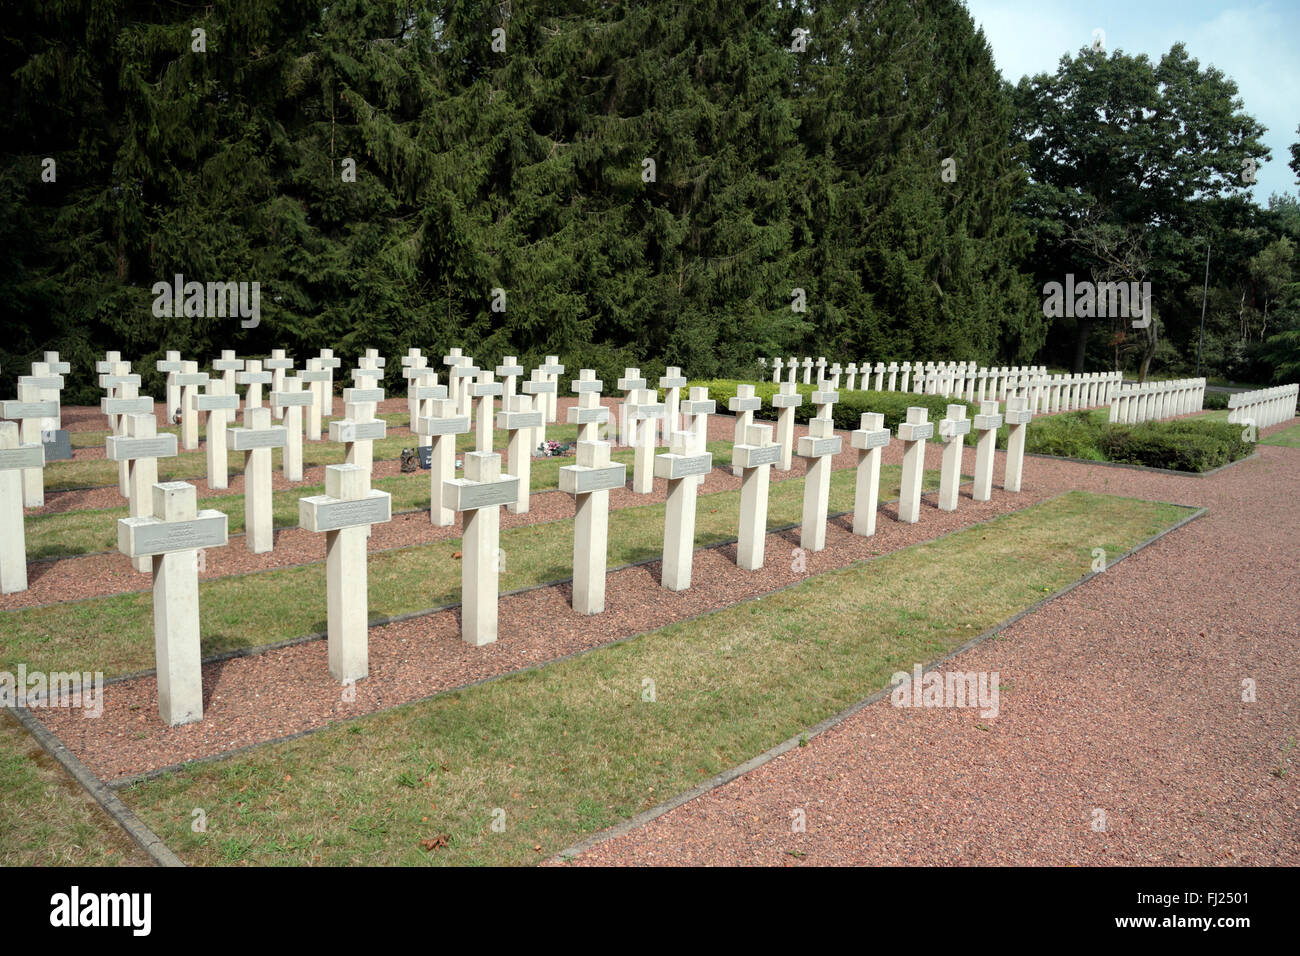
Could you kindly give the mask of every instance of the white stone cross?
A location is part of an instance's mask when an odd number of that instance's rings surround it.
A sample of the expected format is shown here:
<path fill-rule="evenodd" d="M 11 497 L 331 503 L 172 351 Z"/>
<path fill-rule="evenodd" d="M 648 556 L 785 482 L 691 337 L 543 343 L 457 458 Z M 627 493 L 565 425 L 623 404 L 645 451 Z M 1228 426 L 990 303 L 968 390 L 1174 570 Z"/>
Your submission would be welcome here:
<path fill-rule="evenodd" d="M 183 369 L 175 375 L 176 384 L 180 390 L 181 440 L 181 448 L 188 451 L 197 450 L 199 446 L 199 417 L 193 405 L 202 388 L 206 388 L 210 380 L 208 374 L 199 372 L 197 362 L 187 361 L 181 363 Z"/>
<path fill-rule="evenodd" d="M 57 411 L 57 401 L 39 401 L 39 387 L 21 383 L 18 388 L 18 400 L 8 400 L 0 403 L 0 417 L 19 422 L 20 439 L 23 444 L 42 444 L 42 423 L 48 421 Z M 42 454 L 42 466 L 25 468 L 21 474 L 23 507 L 32 508 L 44 507 L 44 478 L 43 474 L 44 458 Z"/>
<path fill-rule="evenodd" d="M 771 381 L 776 384 L 779 384 L 781 377 L 781 372 L 784 366 L 781 357 L 773 358 L 772 370 L 773 369 Z"/>
<path fill-rule="evenodd" d="M 272 372 L 272 378 L 270 390 L 275 393 L 283 391 L 283 384 L 287 371 L 294 368 L 294 359 L 288 358 L 284 349 L 272 349 L 270 358 L 264 360 L 263 367 Z M 276 407 L 272 402 L 272 413 L 275 420 L 282 420 L 284 416 L 284 407 Z"/>
<path fill-rule="evenodd" d="M 227 429 L 238 409 L 240 400 L 223 377 L 210 380 L 205 393 L 194 397 L 193 413 L 196 417 L 201 412 L 208 412 L 205 447 L 207 471 L 207 482 L 209 489 L 227 489 L 228 483 Z"/>
<path fill-rule="evenodd" d="M 183 371 L 183 364 L 180 351 L 170 350 L 165 353 L 165 358 L 156 361 L 156 371 L 167 373 L 165 394 L 166 400 L 166 421 L 171 424 L 178 413 L 183 414 L 183 407 L 181 399 L 181 390 L 176 379 L 177 375 Z"/>
<path fill-rule="evenodd" d="M 802 362 L 803 375 L 802 380 L 805 385 L 812 384 L 812 371 L 814 364 L 811 357 L 805 357 Z"/>
<path fill-rule="evenodd" d="M 342 361 L 334 356 L 333 349 L 321 349 L 318 358 L 321 368 L 330 373 L 323 391 L 325 401 L 322 406 L 322 412 L 325 417 L 333 417 L 334 410 L 333 370 L 340 367 Z"/>
<path fill-rule="evenodd" d="M 502 384 L 495 381 L 492 371 L 483 370 L 469 386 L 469 392 L 472 404 L 473 418 L 475 423 L 476 451 L 489 454 L 493 449 L 493 425 L 495 409 L 495 397 L 502 395 Z"/>
<path fill-rule="evenodd" d="M 104 360 L 96 362 L 96 371 L 97 375 L 116 374 L 113 367 L 122 362 L 120 351 L 106 351 Z"/>
<path fill-rule="evenodd" d="M 581 369 L 579 379 L 571 381 L 571 389 L 577 396 L 577 404 L 568 408 L 567 419 L 569 424 L 576 424 L 578 428 L 577 441 L 599 441 L 599 426 L 608 423 L 610 418 L 609 409 L 600 404 L 600 395 L 604 384 L 595 378 L 595 372 L 591 369 Z"/>
<path fill-rule="evenodd" d="M 742 475 L 737 553 L 737 565 L 744 570 L 758 570 L 764 563 L 769 484 L 771 466 L 779 461 L 781 449 L 772 439 L 772 426 L 749 424 L 744 434 L 744 441 L 733 444 L 732 460 L 740 469 Z"/>
<path fill-rule="evenodd" d="M 308 358 L 305 364 L 305 368 L 298 377 L 307 387 L 311 395 L 311 402 L 307 407 L 305 426 L 305 436 L 308 441 L 322 441 L 322 422 L 326 401 L 325 394 L 333 374 L 321 365 L 321 360 L 317 358 Z"/>
<path fill-rule="evenodd" d="M 382 398 L 382 389 L 353 389 L 344 389 L 343 397 L 345 417 L 331 422 L 329 426 L 330 441 L 344 443 L 346 463 L 360 465 L 371 471 L 373 462 L 373 442 L 386 438 L 386 421 L 374 417 L 373 410 Z"/>
<path fill-rule="evenodd" d="M 103 363 L 108 366 L 99 376 L 99 385 L 107 391 L 109 403 L 101 402 L 101 408 L 110 418 L 110 429 L 114 435 L 124 434 L 124 415 L 146 410 L 130 403 L 138 398 L 140 375 L 130 373 L 130 362 Z M 129 497 L 129 485 L 126 462 L 119 462 L 119 493 L 124 497 Z M 148 411 L 153 411 L 153 403 L 150 399 Z"/>
<path fill-rule="evenodd" d="M 503 363 L 494 369 L 497 378 L 503 382 L 502 407 L 504 411 L 510 404 L 509 399 L 517 394 L 517 381 L 523 377 L 525 373 L 524 367 L 518 363 L 517 357 L 513 355 L 503 356 Z"/>
<path fill-rule="evenodd" d="M 448 371 L 450 387 L 449 392 L 457 401 L 460 414 L 470 416 L 472 411 L 471 407 L 472 401 L 471 386 L 481 370 L 474 365 L 469 357 L 464 356 Z"/>
<path fill-rule="evenodd" d="M 461 632 L 463 640 L 475 646 L 496 642 L 498 636 L 499 538 L 500 507 L 518 499 L 518 477 L 500 474 L 500 455 L 488 452 L 467 452 L 464 457 L 464 478 L 445 481 L 444 499 L 453 511 L 463 512 Z"/>
<path fill-rule="evenodd" d="M 272 469 L 272 449 L 285 446 L 287 440 L 286 429 L 282 426 L 273 426 L 270 409 L 259 405 L 243 409 L 244 427 L 232 427 L 227 429 L 228 444 L 231 450 L 245 452 L 244 488 L 245 540 L 249 551 L 255 554 L 268 552 L 273 549 Z"/>
<path fill-rule="evenodd" d="M 556 391 L 557 383 L 547 380 L 547 376 L 540 367 L 533 370 L 530 381 L 524 382 L 521 387 L 524 393 L 533 397 L 533 408 L 542 414 L 542 422 L 534 431 L 533 436 L 530 440 L 535 454 L 546 442 L 545 432 L 547 419 L 548 395 Z"/>
<path fill-rule="evenodd" d="M 125 436 L 106 436 L 106 459 L 127 463 L 129 479 L 129 504 L 131 517 L 141 517 L 150 513 L 154 485 L 158 483 L 157 459 L 161 457 L 174 457 L 177 453 L 177 437 L 172 434 L 157 434 L 155 415 L 151 412 L 125 416 Z M 134 558 L 135 570 L 142 572 L 149 572 L 151 565 L 148 555 Z"/>
<path fill-rule="evenodd" d="M 680 401 L 681 389 L 687 386 L 687 379 L 682 374 L 680 367 L 668 366 L 658 382 L 659 387 L 665 390 L 665 413 L 662 419 L 662 434 L 665 445 L 669 442 L 672 434 L 681 428 L 680 409 Z"/>
<path fill-rule="evenodd" d="M 163 723 L 173 726 L 199 721 L 203 714 L 198 575 L 198 550 L 226 545 L 228 538 L 228 518 L 218 510 L 196 510 L 197 494 L 194 486 L 181 481 L 153 484 L 151 491 L 152 510 L 148 515 L 118 519 L 118 549 L 131 558 L 152 561 L 155 650 L 159 711 Z"/>
<path fill-rule="evenodd" d="M 42 469 L 44 465 L 44 447 L 39 443 L 20 443 L 19 426 L 16 422 L 0 421 L 0 593 L 7 594 L 26 590 L 28 586 L 25 545 L 22 480 L 22 472 L 29 469 Z"/>
<path fill-rule="evenodd" d="M 903 362 L 900 367 L 901 373 L 901 379 L 898 390 L 902 392 L 909 392 L 909 378 L 911 374 L 911 367 L 909 363 Z M 891 386 L 891 391 L 893 390 Z"/>
<path fill-rule="evenodd" d="M 497 414 L 496 425 L 507 432 L 507 461 L 508 473 L 519 479 L 518 497 L 515 502 L 507 504 L 507 508 L 511 513 L 520 514 L 529 512 L 532 449 L 531 440 L 535 430 L 542 425 L 542 412 L 535 409 L 533 400 L 530 396 L 517 394 L 503 398 L 503 410 Z"/>
<path fill-rule="evenodd" d="M 889 375 L 888 384 L 888 390 L 892 392 L 896 390 L 897 377 L 899 368 L 898 363 L 891 361 L 888 366 L 887 370 Z"/>
<path fill-rule="evenodd" d="M 761 409 L 762 401 L 756 395 L 755 385 L 740 382 L 737 387 L 737 394 L 728 400 L 728 409 L 735 414 L 733 445 L 743 444 L 749 428 L 754 423 L 754 413 Z M 732 461 L 732 471 L 734 476 L 743 476 L 743 468 L 738 462 Z"/>
<path fill-rule="evenodd" d="M 452 370 L 460 365 L 464 356 L 462 348 L 458 347 L 451 347 L 447 355 L 442 356 L 443 363 L 447 368 L 449 396 L 460 408 L 460 398 L 459 391 L 460 381 L 452 375 Z"/>
<path fill-rule="evenodd" d="M 408 397 L 413 399 L 415 416 L 410 420 L 410 430 L 417 435 L 417 447 L 428 447 L 432 445 L 431 436 L 420 434 L 417 423 L 421 417 L 428 417 L 432 415 L 432 401 L 448 398 L 448 388 L 438 382 L 438 373 L 426 366 L 417 372 L 408 388 Z"/>
<path fill-rule="evenodd" d="M 928 421 L 928 410 L 923 407 L 912 406 L 907 409 L 907 420 L 898 425 L 898 438 L 904 442 L 900 495 L 898 510 L 900 523 L 916 523 L 919 519 L 924 467 L 925 441 L 933 436 L 934 424 Z"/>
<path fill-rule="evenodd" d="M 245 413 L 250 409 L 260 407 L 262 403 L 262 389 L 264 385 L 270 385 L 272 378 L 272 373 L 264 371 L 261 360 L 252 359 L 245 361 L 245 370 L 236 374 L 236 383 L 247 386 L 244 399 Z"/>
<path fill-rule="evenodd" d="M 1027 399 L 1020 397 L 1007 398 L 1005 418 L 1009 428 L 1004 477 L 1004 490 L 1011 492 L 1020 492 L 1026 434 L 1026 427 L 1032 419 L 1032 412 L 1027 408 Z"/>
<path fill-rule="evenodd" d="M 796 454 L 808 460 L 804 489 L 800 542 L 800 547 L 810 552 L 818 552 L 824 549 L 829 502 L 830 478 L 833 457 L 842 450 L 842 437 L 835 434 L 831 407 L 838 398 L 837 392 L 814 392 L 813 401 L 819 405 L 819 415 L 809 421 L 809 434 L 798 438 Z"/>
<path fill-rule="evenodd" d="M 304 390 L 302 377 L 288 376 L 282 380 L 280 388 L 271 392 L 270 401 L 272 408 L 283 409 L 287 440 L 282 456 L 282 471 L 286 480 L 300 483 L 303 479 L 303 409 L 313 405 L 312 392 Z"/>
<path fill-rule="evenodd" d="M 827 373 L 829 377 L 828 379 L 831 390 L 838 390 L 840 386 L 840 380 L 842 373 L 841 365 L 838 362 L 831 365 Z"/>
<path fill-rule="evenodd" d="M 559 488 L 575 498 L 573 563 L 574 571 L 572 605 L 576 613 L 586 615 L 604 612 L 607 556 L 609 499 L 610 490 L 623 487 L 626 480 L 626 465 L 610 462 L 610 442 L 579 440 L 577 444 L 577 464 L 559 468 Z"/>
<path fill-rule="evenodd" d="M 665 416 L 665 405 L 657 401 L 657 391 L 647 388 L 634 391 L 628 413 L 633 431 L 632 440 L 634 447 L 634 468 L 632 489 L 635 494 L 649 494 L 653 492 L 654 462 L 659 422 Z"/>
<path fill-rule="evenodd" d="M 413 392 L 416 383 L 428 366 L 428 360 L 417 347 L 411 347 L 400 360 L 402 367 L 402 375 L 407 381 L 408 419 L 410 430 L 414 433 L 414 424 L 419 414 L 418 401 Z"/>
<path fill-rule="evenodd" d="M 306 531 L 326 533 L 328 666 L 331 676 L 342 682 L 352 682 L 368 677 L 368 639 L 367 540 L 372 525 L 391 521 L 391 494 L 371 489 L 369 470 L 357 465 L 333 464 L 325 468 L 325 495 L 299 498 L 299 524 Z"/>
<path fill-rule="evenodd" d="M 802 405 L 804 398 L 792 380 L 781 383 L 779 393 L 773 395 L 771 401 L 772 407 L 779 409 L 776 434 L 778 443 L 782 449 L 779 469 L 788 472 L 792 466 L 795 424 L 795 409 Z"/>
<path fill-rule="evenodd" d="M 647 387 L 647 380 L 641 376 L 640 368 L 625 368 L 624 376 L 617 381 L 617 386 L 624 394 L 624 399 L 619 406 L 618 424 L 619 430 L 618 442 L 629 445 L 633 443 L 633 434 L 635 425 L 629 409 L 635 404 L 634 393 Z"/>
<path fill-rule="evenodd" d="M 430 522 L 436 526 L 447 527 L 454 523 L 455 517 L 444 496 L 444 487 L 455 475 L 456 435 L 468 432 L 470 428 L 469 417 L 456 414 L 458 410 L 455 399 L 445 398 L 428 399 L 428 415 L 417 418 L 416 427 L 418 435 L 429 437 L 431 448 L 430 492 Z"/>
<path fill-rule="evenodd" d="M 997 431 L 1002 423 L 1002 416 L 998 413 L 999 403 L 995 401 L 983 401 L 980 407 L 980 413 L 974 417 L 974 429 L 978 433 L 973 491 L 973 501 L 988 501 L 991 497 Z"/>
<path fill-rule="evenodd" d="M 946 417 L 939 422 L 939 435 L 944 443 L 942 458 L 938 506 L 940 510 L 955 511 L 958 503 L 964 436 L 970 432 L 972 423 L 967 417 L 967 410 L 965 404 L 948 404 Z"/>
<path fill-rule="evenodd" d="M 32 375 L 19 377 L 18 386 L 28 385 L 37 389 L 36 400 L 54 402 L 55 408 L 54 414 L 42 425 L 42 433 L 52 433 L 42 441 L 53 441 L 53 432 L 61 428 L 60 394 L 65 385 L 64 374 L 56 369 L 66 370 L 70 363 L 62 362 L 47 362 L 32 362 Z M 46 353 L 47 357 L 52 355 L 57 357 L 58 352 Z"/>
<path fill-rule="evenodd" d="M 846 370 L 847 376 L 847 390 L 852 391 L 857 390 L 857 381 L 858 367 L 856 362 L 850 362 Z"/>
<path fill-rule="evenodd" d="M 890 432 L 884 425 L 884 415 L 880 413 L 862 413 L 859 428 L 850 433 L 850 445 L 858 450 L 855 489 L 853 528 L 855 534 L 867 537 L 875 534 L 879 494 L 879 483 L 882 449 L 890 443 Z"/>
<path fill-rule="evenodd" d="M 234 350 L 227 349 L 221 351 L 221 357 L 212 361 L 211 365 L 214 372 L 220 372 L 225 384 L 224 394 L 231 395 L 237 395 L 235 373 L 243 370 L 245 364 L 244 360 L 237 358 Z"/>
<path fill-rule="evenodd" d="M 690 432 L 694 437 L 693 454 L 698 455 L 702 454 L 707 450 L 708 434 L 707 417 L 716 411 L 716 402 L 708 397 L 708 389 L 704 387 L 690 387 L 689 392 L 689 399 L 680 402 L 680 409 L 685 421 L 683 429 Z M 696 480 L 698 485 L 703 485 L 706 475 L 702 474 Z"/>
<path fill-rule="evenodd" d="M 712 466 L 712 453 L 693 454 L 695 439 L 690 432 L 673 432 L 669 453 L 655 456 L 655 476 L 668 480 L 661 576 L 661 585 L 668 590 L 681 591 L 690 588 L 694 548 L 694 536 L 698 482 L 700 477 L 708 474 Z"/>
<path fill-rule="evenodd" d="M 882 362 L 877 362 L 875 366 L 875 383 L 874 390 L 879 391 L 883 389 L 883 381 L 886 370 L 886 365 Z"/>
<path fill-rule="evenodd" d="M 343 400 L 345 405 L 352 404 L 360 406 L 360 419 L 369 420 L 377 418 L 377 407 L 384 399 L 384 392 L 382 388 L 375 385 L 363 385 L 343 389 Z M 363 375 L 360 381 L 373 381 L 375 380 Z M 373 370 L 359 370 L 364 372 Z"/>
<path fill-rule="evenodd" d="M 555 355 L 547 355 L 545 363 L 539 369 L 547 376 L 545 380 L 557 386 L 556 390 L 547 394 L 546 399 L 547 405 L 545 418 L 547 422 L 558 422 L 558 385 L 559 377 L 565 370 L 565 366 L 559 363 L 559 357 Z"/>
<path fill-rule="evenodd" d="M 352 370 L 350 374 L 353 384 L 352 390 L 344 389 L 345 405 L 348 401 L 357 402 L 365 402 L 368 406 L 365 412 L 366 418 L 376 418 L 378 401 L 382 401 L 382 383 L 384 376 L 383 370 L 364 364 Z M 366 400 L 355 397 L 359 391 L 378 391 L 381 397 L 371 404 Z M 373 358 L 363 357 L 359 360 L 363 363 L 374 362 Z M 350 400 L 347 396 L 350 390 L 353 396 Z"/>

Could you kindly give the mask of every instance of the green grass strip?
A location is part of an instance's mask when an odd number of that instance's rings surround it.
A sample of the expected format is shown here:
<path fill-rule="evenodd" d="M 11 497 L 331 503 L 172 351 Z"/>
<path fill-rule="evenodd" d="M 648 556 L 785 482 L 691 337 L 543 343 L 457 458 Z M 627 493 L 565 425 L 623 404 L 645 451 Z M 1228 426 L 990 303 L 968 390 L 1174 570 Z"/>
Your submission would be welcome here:
<path fill-rule="evenodd" d="M 116 548 L 117 519 L 129 516 L 129 507 L 71 511 L 26 517 L 25 524 L 28 560 L 38 560 L 99 552 Z M 428 511 L 430 471 L 418 470 L 412 473 L 375 480 L 373 487 L 393 494 L 393 512 L 416 509 Z M 273 493 L 273 523 L 277 529 L 298 527 L 299 498 L 324 493 L 324 484 L 303 484 Z M 559 468 L 575 463 L 571 456 L 533 459 L 530 468 L 530 489 L 534 492 L 557 489 Z M 199 499 L 198 507 L 218 510 L 227 513 L 229 534 L 245 531 L 243 494 L 230 495 L 212 495 Z M 717 466 L 730 465 L 732 444 L 723 440 L 708 444 Z M 612 452 L 610 460 L 627 464 L 630 479 L 635 450 L 623 448 Z M 461 450 L 472 450 L 472 440 L 466 440 Z M 340 462 L 343 454 L 341 446 L 337 446 Z"/>
<path fill-rule="evenodd" d="M 149 865 L 149 859 L 60 765 L 43 750 L 12 714 L 0 711 L 0 820 L 0 858 L 6 866 L 78 866 Z"/>
<path fill-rule="evenodd" d="M 51 462 L 45 467 L 45 487 L 47 491 L 91 488 L 118 484 L 118 463 L 105 459 L 78 461 L 70 460 Z M 206 451 L 202 449 L 195 451 L 183 451 L 174 457 L 158 459 L 159 481 L 207 476 Z M 303 467 L 342 463 L 344 459 L 344 445 L 328 441 L 328 425 L 321 429 L 327 440 L 316 442 L 303 441 Z M 376 441 L 373 447 L 374 460 L 397 459 L 404 448 L 414 447 L 418 440 L 416 435 L 403 434 Z M 546 427 L 547 440 L 570 442 L 576 439 L 577 425 L 557 424 Z M 227 456 L 229 474 L 240 474 L 244 465 L 244 452 L 229 452 Z M 474 445 L 473 433 L 463 433 L 456 438 L 458 451 L 472 450 Z M 407 424 L 406 414 L 390 414 L 378 416 L 388 421 L 390 426 Z M 508 436 L 504 430 L 494 430 L 494 448 L 503 450 Z M 273 467 L 278 471 L 281 467 L 282 449 L 273 449 Z M 176 433 L 179 429 L 170 427 L 159 431 Z M 104 447 L 102 435 L 93 446 Z M 90 447 L 79 443 L 76 447 Z"/>
<path fill-rule="evenodd" d="M 1188 508 L 1076 492 L 943 538 L 807 580 L 795 587 L 564 661 L 392 710 L 125 788 L 120 796 L 175 851 L 191 864 L 460 865 L 531 864 L 768 749 L 886 685 L 892 672 L 935 659 L 1089 571 L 1092 547 L 1118 555 L 1187 515 Z M 972 728 L 967 746 L 979 748 L 1000 730 L 990 718 L 987 732 Z M 198 806 L 207 812 L 207 833 L 190 831 L 191 811 Z M 420 843 L 448 834 L 448 846 L 428 852 Z M 656 702 L 643 701 L 644 678 L 655 681 Z"/>
<path fill-rule="evenodd" d="M 154 667 L 152 596 L 150 591 L 17 610 L 0 615 L 8 639 L 0 649 L 0 668 L 12 670 L 22 661 L 29 669 L 99 671 L 110 677 Z M 326 630 L 326 587 L 324 562 L 200 582 L 201 638 L 204 656 L 259 646 Z M 460 561 L 451 556 L 462 548 L 460 537 L 371 555 L 368 566 L 369 613 L 373 620 L 460 601 Z M 503 530 L 499 543 L 506 559 L 499 586 L 505 591 L 572 577 L 573 520 L 563 520 Z M 610 513 L 608 562 L 611 567 L 661 556 L 665 508 L 663 503 L 620 509 Z M 703 495 L 698 499 L 695 541 L 697 548 L 736 538 L 739 491 Z M 768 527 L 780 527 L 801 521 L 803 478 L 772 483 L 769 502 Z M 854 493 L 854 470 L 832 473 L 830 511 L 851 510 Z M 896 465 L 882 467 L 881 498 L 897 497 L 900 471 Z M 148 587 L 149 577 L 131 572 L 123 586 Z M 937 489 L 939 474 L 927 471 L 924 488 Z M 418 515 L 403 520 L 428 520 Z"/>

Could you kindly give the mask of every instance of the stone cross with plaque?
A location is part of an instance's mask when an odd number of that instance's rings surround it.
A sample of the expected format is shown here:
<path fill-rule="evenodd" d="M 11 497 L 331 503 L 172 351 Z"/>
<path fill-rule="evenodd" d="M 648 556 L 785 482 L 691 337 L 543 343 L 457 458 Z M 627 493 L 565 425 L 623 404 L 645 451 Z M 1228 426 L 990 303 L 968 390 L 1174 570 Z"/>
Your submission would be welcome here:
<path fill-rule="evenodd" d="M 351 682 L 368 677 L 368 629 L 367 540 L 371 525 L 391 521 L 391 494 L 371 489 L 369 470 L 358 465 L 334 464 L 325 468 L 325 494 L 299 498 L 299 523 L 305 531 L 326 533 L 328 652 L 329 673 L 338 681 Z"/>
<path fill-rule="evenodd" d="M 227 544 L 228 518 L 223 512 L 212 510 L 197 511 L 197 490 L 185 481 L 153 484 L 151 491 L 152 510 L 148 515 L 117 520 L 119 550 L 134 560 L 145 558 L 152 563 L 155 649 L 159 712 L 164 723 L 175 726 L 202 720 L 203 710 L 198 575 L 198 551 Z"/>

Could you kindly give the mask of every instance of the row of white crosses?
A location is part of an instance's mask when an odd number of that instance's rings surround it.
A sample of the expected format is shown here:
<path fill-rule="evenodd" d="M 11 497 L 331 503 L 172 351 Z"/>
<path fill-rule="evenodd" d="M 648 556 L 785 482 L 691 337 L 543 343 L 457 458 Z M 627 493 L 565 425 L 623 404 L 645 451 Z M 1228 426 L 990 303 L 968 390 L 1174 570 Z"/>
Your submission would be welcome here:
<path fill-rule="evenodd" d="M 1300 385 L 1290 384 L 1234 394 L 1228 398 L 1228 422 L 1253 424 L 1258 430 L 1295 417 L 1297 412 L 1297 399 L 1300 392 Z"/>
<path fill-rule="evenodd" d="M 197 550 L 226 544 L 226 516 L 216 511 L 196 512 L 194 486 L 176 482 L 151 485 L 150 512 L 119 520 L 119 548 L 136 561 L 150 560 L 154 576 L 155 631 L 160 715 L 170 725 L 202 718 L 202 688 L 198 630 Z M 327 535 L 328 665 L 333 678 L 348 683 L 368 676 L 367 538 L 371 525 L 391 520 L 391 495 L 370 489 L 370 466 L 353 460 L 360 442 L 355 429 L 370 409 L 344 394 L 348 417 L 338 429 L 337 440 L 350 441 L 349 463 L 326 468 L 326 495 L 300 498 L 300 527 Z M 465 455 L 465 477 L 444 479 L 440 497 L 447 508 L 464 513 L 461 616 L 462 639 L 479 647 L 497 640 L 499 585 L 499 508 L 517 502 L 519 477 L 500 473 L 501 457 L 492 451 L 493 399 L 501 390 L 488 371 L 469 384 L 470 415 L 454 417 L 450 399 L 417 397 L 434 405 L 436 420 L 474 421 L 476 450 Z M 610 490 L 625 485 L 625 465 L 610 463 L 610 443 L 594 439 L 609 412 L 598 404 L 601 384 L 589 369 L 571 383 L 580 400 L 571 417 L 579 426 L 577 462 L 560 470 L 560 488 L 575 497 L 573 607 L 578 614 L 596 614 L 604 611 Z M 655 457 L 655 472 L 668 483 L 661 584 L 676 592 L 690 588 L 698 480 L 710 471 L 712 454 L 703 449 L 694 427 L 674 433 L 670 453 Z M 771 441 L 771 426 L 751 424 L 732 454 L 743 471 L 737 564 L 751 571 L 763 565 L 770 467 L 778 462 L 781 448 Z M 813 394 L 819 410 L 798 452 L 809 460 L 800 545 L 813 551 L 824 548 L 831 457 L 840 451 L 842 439 L 833 433 L 832 407 L 839 395 L 828 389 Z M 890 441 L 879 414 L 866 414 L 850 440 L 859 453 L 853 528 L 857 534 L 874 534 L 881 450 Z M 925 440 L 934 433 L 923 408 L 912 408 L 898 432 L 905 445 L 901 521 L 918 519 Z M 962 436 L 971 430 L 962 405 L 951 405 L 939 433 L 950 445 L 944 456 L 939 507 L 955 510 Z M 977 454 L 975 499 L 986 500 L 991 490 L 994 434 L 1001 421 L 996 402 L 986 401 L 973 424 L 981 436 Z M 1024 398 L 1008 399 L 1008 420 L 1012 427 L 1004 486 L 1018 492 L 1025 427 L 1031 417 Z M 693 424 L 714 411 L 705 389 L 693 390 L 682 411 Z M 268 408 L 252 408 L 248 432 L 271 432 Z M 269 450 L 270 439 L 236 439 L 252 456 Z M 0 429 L 0 449 L 16 442 L 16 428 Z M 152 414 L 134 416 L 130 427 L 150 430 Z M 428 424 L 422 431 L 435 439 L 447 435 Z M 142 483 L 149 474 L 144 469 L 133 476 Z M 532 418 L 520 422 L 521 430 L 531 427 Z M 14 468 L 26 463 L 15 455 Z"/>
<path fill-rule="evenodd" d="M 64 385 L 64 374 L 69 371 L 69 364 L 59 360 L 58 352 L 45 352 L 45 361 L 32 363 L 30 375 L 17 377 L 16 399 L 0 402 L 0 418 L 16 421 L 20 443 L 26 445 L 39 444 L 53 440 L 53 432 L 61 428 L 60 393 Z M 44 458 L 42 453 L 42 465 L 22 469 L 20 479 L 23 506 L 30 508 L 42 507 L 44 503 Z"/>
<path fill-rule="evenodd" d="M 1166 419 L 1202 410 L 1206 383 L 1205 378 L 1199 378 L 1121 385 L 1110 400 L 1109 422 L 1129 424 Z"/>
<path fill-rule="evenodd" d="M 868 389 L 938 395 L 979 404 L 987 399 L 1002 401 L 1013 395 L 1030 397 L 1032 411 L 1050 412 L 1104 406 L 1121 382 L 1122 372 L 1048 376 L 1043 367 L 979 367 L 974 363 L 897 363 L 851 363 L 843 369 L 836 363 L 827 368 L 825 357 L 806 357 L 801 362 L 796 358 L 771 360 L 772 383 L 781 384 L 783 369 L 788 383 L 795 384 L 797 371 L 802 368 L 804 385 L 831 381 L 832 388 L 838 389 L 841 375 L 847 376 L 847 390 Z M 765 368 L 768 362 L 759 360 Z"/>

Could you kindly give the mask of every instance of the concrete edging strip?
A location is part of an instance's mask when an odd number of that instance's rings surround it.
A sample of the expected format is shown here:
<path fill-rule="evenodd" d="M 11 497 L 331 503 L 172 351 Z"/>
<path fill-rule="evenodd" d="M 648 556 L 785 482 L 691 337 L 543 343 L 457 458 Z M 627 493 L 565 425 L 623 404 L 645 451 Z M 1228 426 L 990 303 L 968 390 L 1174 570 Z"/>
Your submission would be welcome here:
<path fill-rule="evenodd" d="M 32 736 L 76 781 L 151 859 L 155 865 L 165 867 L 181 867 L 186 866 L 177 855 L 125 805 L 115 792 L 88 768 L 26 707 L 13 707 L 12 712 Z"/>

